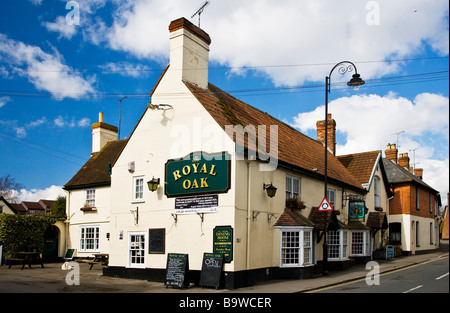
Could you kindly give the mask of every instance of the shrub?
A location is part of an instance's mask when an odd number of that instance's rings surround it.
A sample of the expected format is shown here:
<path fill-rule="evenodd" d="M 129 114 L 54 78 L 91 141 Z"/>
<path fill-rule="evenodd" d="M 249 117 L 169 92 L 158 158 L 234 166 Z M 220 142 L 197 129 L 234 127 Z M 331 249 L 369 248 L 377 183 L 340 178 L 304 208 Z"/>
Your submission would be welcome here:
<path fill-rule="evenodd" d="M 5 258 L 12 257 L 13 253 L 19 251 L 26 251 L 27 247 L 32 245 L 37 247 L 39 251 L 42 251 L 44 243 L 44 235 L 47 228 L 55 223 L 58 219 L 47 216 L 21 215 L 12 215 L 0 214 L 0 239 L 3 243 L 3 253 Z"/>

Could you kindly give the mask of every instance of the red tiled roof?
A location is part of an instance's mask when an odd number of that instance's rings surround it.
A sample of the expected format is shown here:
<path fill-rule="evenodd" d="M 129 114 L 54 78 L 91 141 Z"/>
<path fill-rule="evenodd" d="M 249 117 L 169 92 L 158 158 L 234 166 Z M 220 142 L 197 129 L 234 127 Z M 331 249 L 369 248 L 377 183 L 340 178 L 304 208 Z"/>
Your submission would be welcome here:
<path fill-rule="evenodd" d="M 305 226 L 314 227 L 314 224 L 300 213 L 294 210 L 289 209 L 285 209 L 281 216 L 278 219 L 274 226 L 281 227 L 286 227 Z"/>
<path fill-rule="evenodd" d="M 368 183 L 370 180 L 372 172 L 376 164 L 375 164 L 378 158 L 382 151 L 370 151 L 372 152 L 367 152 L 345 155 L 341 156 L 337 156 L 337 158 L 353 175 L 358 180 L 360 184 Z"/>
<path fill-rule="evenodd" d="M 235 98 L 229 94 L 210 84 L 208 90 L 202 89 L 188 82 L 184 82 L 187 87 L 215 120 L 225 131 L 225 125 L 241 125 L 245 128 L 248 125 L 252 125 L 257 129 L 259 125 L 265 125 L 267 134 L 271 125 L 278 125 L 278 160 L 293 167 L 300 168 L 315 176 L 318 174 L 324 176 L 324 146 L 316 140 L 312 139 L 290 126 L 278 120 L 270 115 L 255 108 Z M 328 156 L 328 178 L 347 185 L 362 191 L 361 184 L 345 167 L 336 157 L 329 153 Z M 248 139 L 245 142 L 245 148 L 248 148 Z M 266 138 L 268 142 L 271 138 L 268 134 Z M 271 144 L 267 143 L 267 149 L 268 151 Z M 238 140 L 233 138 L 235 142 Z"/>

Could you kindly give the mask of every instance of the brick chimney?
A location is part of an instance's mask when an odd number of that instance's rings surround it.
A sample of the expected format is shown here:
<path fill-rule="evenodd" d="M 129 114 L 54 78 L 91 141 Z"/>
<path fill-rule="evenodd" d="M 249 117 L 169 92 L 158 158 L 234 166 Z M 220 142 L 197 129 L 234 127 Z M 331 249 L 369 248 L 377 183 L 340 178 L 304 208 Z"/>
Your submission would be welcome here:
<path fill-rule="evenodd" d="M 403 167 L 407 169 L 408 170 L 410 169 L 409 165 L 410 157 L 409 159 L 408 153 L 401 153 L 399 156 L 398 160 L 398 164 Z"/>
<path fill-rule="evenodd" d="M 423 168 L 415 168 L 415 170 L 414 175 L 419 178 L 422 179 L 423 179 Z"/>
<path fill-rule="evenodd" d="M 334 154 L 332 155 L 336 155 L 336 121 L 332 118 L 332 114 L 328 114 L 327 118 L 328 126 L 328 135 L 327 133 L 328 149 Z M 321 120 L 323 121 L 317 121 L 316 125 L 317 131 L 317 140 L 323 144 L 325 144 L 325 129 L 326 125 L 325 120 Z"/>
<path fill-rule="evenodd" d="M 94 123 L 92 126 L 92 153 L 98 152 L 105 146 L 107 142 L 112 141 L 117 139 L 118 133 L 118 127 L 110 125 L 103 122 L 103 113 L 99 111 L 99 122 Z"/>
<path fill-rule="evenodd" d="M 398 149 L 396 148 L 396 144 L 390 144 L 390 142 L 387 146 L 387 148 L 385 151 L 385 155 L 387 159 L 391 160 L 396 163 L 398 162 Z"/>
<path fill-rule="evenodd" d="M 211 40 L 208 34 L 198 27 L 193 24 L 185 18 L 181 18 L 171 22 L 169 26 L 170 38 L 170 64 L 169 71 L 173 72 L 178 79 L 187 81 L 195 84 L 201 88 L 207 89 L 208 85 L 208 75 L 209 47 Z"/>

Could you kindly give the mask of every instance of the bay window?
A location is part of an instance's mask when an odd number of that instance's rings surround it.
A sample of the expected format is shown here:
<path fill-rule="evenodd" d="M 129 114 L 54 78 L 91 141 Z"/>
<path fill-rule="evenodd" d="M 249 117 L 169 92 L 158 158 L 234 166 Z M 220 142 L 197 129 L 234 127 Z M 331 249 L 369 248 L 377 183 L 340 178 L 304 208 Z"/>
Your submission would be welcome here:
<path fill-rule="evenodd" d="M 299 267 L 311 265 L 313 264 L 313 252 L 312 248 L 313 240 L 312 227 L 300 227 L 284 228 L 284 226 L 280 233 L 280 245 L 281 249 L 280 264 L 281 267 Z"/>

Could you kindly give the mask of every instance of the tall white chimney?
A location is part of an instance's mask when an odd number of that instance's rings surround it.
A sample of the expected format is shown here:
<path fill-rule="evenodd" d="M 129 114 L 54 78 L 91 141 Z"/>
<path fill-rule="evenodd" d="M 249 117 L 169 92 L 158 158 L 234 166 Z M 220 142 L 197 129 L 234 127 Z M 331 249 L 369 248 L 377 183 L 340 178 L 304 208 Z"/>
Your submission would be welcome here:
<path fill-rule="evenodd" d="M 117 139 L 118 131 L 118 127 L 110 125 L 103 122 L 103 113 L 99 111 L 99 122 L 92 124 L 92 153 L 98 152 L 105 146 L 107 142 L 112 141 Z"/>
<path fill-rule="evenodd" d="M 170 38 L 170 66 L 169 70 L 176 74 L 179 79 L 195 84 L 201 88 L 207 89 L 208 85 L 208 75 L 209 47 L 211 40 L 208 34 L 198 27 L 193 24 L 185 18 L 181 18 L 171 22 L 169 26 Z"/>

